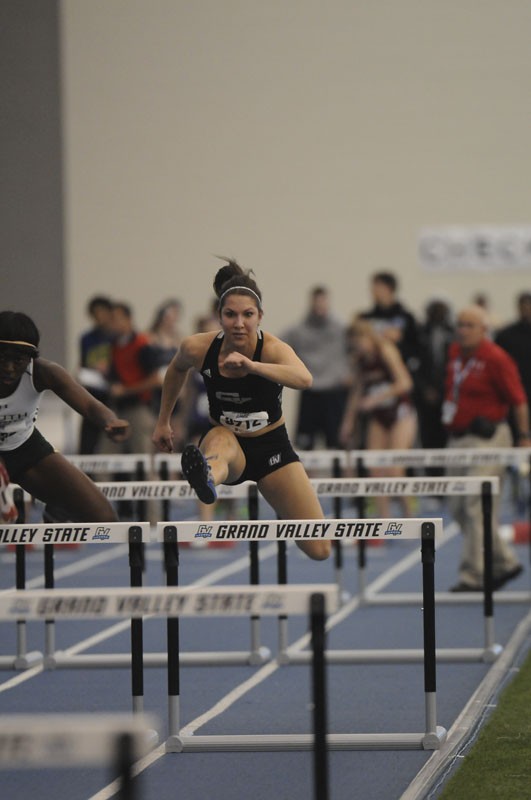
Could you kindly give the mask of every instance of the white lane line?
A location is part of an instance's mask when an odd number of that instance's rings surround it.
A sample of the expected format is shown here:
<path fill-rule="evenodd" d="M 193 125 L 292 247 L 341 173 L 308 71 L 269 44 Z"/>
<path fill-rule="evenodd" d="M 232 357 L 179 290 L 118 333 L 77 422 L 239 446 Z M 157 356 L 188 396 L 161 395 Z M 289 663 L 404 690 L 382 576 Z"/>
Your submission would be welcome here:
<path fill-rule="evenodd" d="M 222 698 L 210 709 L 180 730 L 183 735 L 192 735 L 201 727 L 225 711 L 239 699 L 262 682 L 277 670 L 280 666 L 277 661 L 272 661 L 262 667 L 249 679 L 238 686 Z M 401 574 L 416 564 L 420 559 L 420 551 L 415 550 L 377 578 L 367 587 L 367 591 L 375 592 L 385 587 Z M 360 601 L 354 598 L 328 619 L 327 626 L 328 631 L 340 623 L 360 605 Z M 165 753 L 164 744 L 153 750 L 148 756 L 134 765 L 134 775 L 136 776 L 160 759 Z M 88 800 L 110 800 L 116 793 L 118 786 L 118 782 L 114 782 L 90 797 Z M 451 524 L 445 530 L 444 538 L 438 545 L 439 550 L 459 532 L 457 525 Z M 290 646 L 290 650 L 300 650 L 307 646 L 311 638 L 311 634 L 306 633 Z"/>

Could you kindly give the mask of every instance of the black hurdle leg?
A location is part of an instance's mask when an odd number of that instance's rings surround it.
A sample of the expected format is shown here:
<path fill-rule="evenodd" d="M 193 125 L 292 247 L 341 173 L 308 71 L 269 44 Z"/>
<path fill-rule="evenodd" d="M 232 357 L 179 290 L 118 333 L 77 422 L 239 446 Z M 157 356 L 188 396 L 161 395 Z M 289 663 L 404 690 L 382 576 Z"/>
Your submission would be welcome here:
<path fill-rule="evenodd" d="M 167 617 L 167 649 L 168 653 L 167 672 L 168 696 L 168 735 L 178 737 L 180 729 L 180 654 L 179 617 Z M 177 528 L 173 525 L 166 525 L 164 529 L 164 557 L 167 587 L 178 586 L 178 568 L 179 562 L 177 538 Z"/>
<path fill-rule="evenodd" d="M 485 662 L 493 661 L 499 654 L 501 648 L 495 645 L 494 638 L 494 612 L 493 589 L 493 548 L 492 539 L 493 535 L 492 522 L 493 507 L 492 488 L 490 482 L 484 481 L 481 485 L 481 497 L 483 528 L 484 562 L 484 612 L 485 634 Z"/>
<path fill-rule="evenodd" d="M 441 729 L 437 728 L 436 719 L 436 647 L 435 624 L 435 588 L 434 573 L 435 551 L 435 527 L 433 522 L 426 521 L 421 524 L 421 544 L 423 595 L 423 615 L 425 714 L 426 719 L 423 743 L 424 749 L 437 749 L 440 744 Z"/>
<path fill-rule="evenodd" d="M 367 560 L 366 553 L 366 542 L 361 539 L 357 541 L 358 569 L 358 594 L 361 603 L 366 597 L 367 576 L 366 569 Z M 357 500 L 358 515 L 360 519 L 366 519 L 366 498 L 360 495 Z M 362 478 L 367 477 L 367 470 L 362 458 L 357 458 L 356 465 L 357 477 Z"/>
<path fill-rule="evenodd" d="M 250 665 L 256 665 L 265 663 L 271 657 L 271 653 L 269 649 L 261 646 L 260 615 L 252 615 L 250 619 L 251 631 L 251 646 L 249 660 Z M 259 585 L 260 581 L 259 570 L 259 543 L 255 541 L 249 541 L 249 577 L 250 585 Z M 258 490 L 255 484 L 250 484 L 248 492 L 248 512 L 250 520 L 257 520 L 259 515 L 259 509 Z"/>
<path fill-rule="evenodd" d="M 159 476 L 161 480 L 165 481 L 169 481 L 169 469 L 167 461 L 161 461 L 159 471 Z M 162 520 L 166 521 L 170 519 L 170 499 L 162 499 Z"/>
<path fill-rule="evenodd" d="M 334 566 L 340 606 L 350 598 L 349 593 L 344 590 L 343 550 L 342 542 L 337 540 L 332 543 L 334 555 Z M 333 503 L 334 511 L 333 516 L 337 519 L 342 518 L 342 497 L 334 497 Z M 342 478 L 342 471 L 339 458 L 333 458 L 333 478 Z"/>
<path fill-rule="evenodd" d="M 131 621 L 131 670 L 132 692 L 132 706 L 134 714 L 143 711 L 144 698 L 143 651 L 143 617 L 133 617 Z M 131 588 L 142 586 L 143 562 L 144 564 L 143 553 L 142 530 L 139 526 L 132 525 L 129 529 L 129 552 L 130 582 Z"/>
<path fill-rule="evenodd" d="M 119 788 L 117 795 L 118 800 L 134 800 L 138 797 L 133 779 L 134 750 L 132 734 L 124 733 L 117 737 L 116 746 L 116 753 L 115 757 Z"/>
<path fill-rule="evenodd" d="M 45 647 L 44 651 L 45 661 L 45 666 L 54 667 L 55 647 L 55 619 L 45 619 Z M 54 557 L 55 553 L 53 544 L 44 544 L 44 583 L 45 589 L 53 589 L 55 585 L 54 572 Z"/>
<path fill-rule="evenodd" d="M 316 593 L 311 596 L 310 604 L 311 616 L 312 651 L 313 720 L 314 724 L 314 794 L 315 800 L 328 800 L 329 792 L 327 733 L 326 665 L 325 660 L 325 600 L 322 594 Z"/>
<path fill-rule="evenodd" d="M 25 620 L 17 620 L 16 625 L 16 653 L 13 664 L 13 669 L 26 669 L 29 665 L 27 646 L 27 625 Z M 25 545 L 15 545 L 15 584 L 17 590 L 25 590 L 26 586 L 26 549 Z M 18 513 L 16 524 L 22 524 L 25 522 L 25 515 L 24 494 L 21 489 L 15 489 L 13 495 L 14 503 Z"/>
<path fill-rule="evenodd" d="M 147 511 L 148 507 L 147 501 L 143 500 L 138 500 L 136 510 L 136 519 L 140 521 L 148 519 Z M 140 482 L 146 481 L 147 478 L 143 461 L 137 461 L 135 468 L 135 479 Z M 143 543 L 141 547 L 142 563 L 142 569 L 144 572 L 146 568 L 145 559 L 145 547 Z"/>
<path fill-rule="evenodd" d="M 279 651 L 278 658 L 280 663 L 289 663 L 289 656 L 287 655 L 288 641 L 288 626 L 287 628 L 288 619 L 287 615 L 279 615 L 278 619 Z M 277 543 L 277 581 L 279 585 L 287 585 L 287 544 L 284 540 Z"/>
<path fill-rule="evenodd" d="M 16 624 L 16 654 L 13 659 L 12 668 L 16 670 L 22 669 L 26 669 L 42 662 L 42 653 L 35 651 L 28 653 L 27 648 L 27 626 L 25 620 L 19 620 Z M 15 580 L 16 589 L 25 590 L 26 586 L 26 550 L 25 545 L 15 545 Z M 18 513 L 16 524 L 22 524 L 25 522 L 25 512 L 24 493 L 22 489 L 16 488 L 13 493 L 14 503 Z"/>

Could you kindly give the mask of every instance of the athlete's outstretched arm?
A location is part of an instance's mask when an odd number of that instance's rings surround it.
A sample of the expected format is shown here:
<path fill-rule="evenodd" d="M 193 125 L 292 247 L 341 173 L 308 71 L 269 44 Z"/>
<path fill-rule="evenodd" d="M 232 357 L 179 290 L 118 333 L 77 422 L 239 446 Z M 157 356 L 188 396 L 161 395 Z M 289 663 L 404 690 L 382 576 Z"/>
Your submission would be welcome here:
<path fill-rule="evenodd" d="M 34 361 L 34 380 L 35 388 L 39 391 L 46 389 L 52 391 L 74 410 L 100 428 L 113 440 L 121 441 L 127 438 L 129 434 L 129 423 L 125 420 L 119 419 L 113 411 L 94 397 L 82 386 L 60 365 L 45 359 L 40 358 Z"/>
<path fill-rule="evenodd" d="M 184 338 L 181 346 L 167 368 L 162 387 L 161 402 L 157 423 L 153 435 L 152 440 L 160 450 L 167 452 L 173 452 L 173 430 L 171 424 L 171 417 L 177 401 L 185 383 L 188 372 L 196 363 L 197 348 L 195 342 L 196 336 Z"/>

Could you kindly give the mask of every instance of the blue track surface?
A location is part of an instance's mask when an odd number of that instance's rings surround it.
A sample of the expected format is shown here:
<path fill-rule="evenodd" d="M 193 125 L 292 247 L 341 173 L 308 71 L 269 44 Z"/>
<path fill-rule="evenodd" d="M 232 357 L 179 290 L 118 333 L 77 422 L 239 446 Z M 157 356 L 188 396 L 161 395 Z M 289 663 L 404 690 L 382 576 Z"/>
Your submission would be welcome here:
<path fill-rule="evenodd" d="M 160 755 L 138 778 L 141 800 L 211 800 L 308 800 L 313 794 L 311 753 L 262 753 L 193 753 Z M 330 665 L 327 670 L 329 731 L 337 733 L 420 732 L 424 729 L 423 666 L 418 664 Z M 25 673 L 4 671 L 0 675 L 0 712 L 130 711 L 130 677 L 128 669 L 38 670 Z M 311 733 L 310 667 L 289 665 L 275 668 L 263 680 L 197 729 L 197 734 Z M 432 753 L 420 751 L 357 751 L 330 753 L 330 800 L 397 800 Z M 328 633 L 328 647 L 333 649 L 422 647 L 422 608 L 418 606 L 357 607 Z M 2 800 L 26 800 L 37 795 L 43 800 L 100 800 L 113 794 L 101 792 L 113 778 L 107 770 L 5 771 L 2 775 Z M 128 586 L 129 575 L 126 548 L 97 545 L 77 550 L 56 551 L 57 587 Z M 186 727 L 250 678 L 262 675 L 260 667 L 184 667 L 181 671 L 181 724 Z M 449 728 L 490 667 L 483 663 L 439 663 L 437 670 L 437 724 Z M 249 649 L 249 621 L 236 619 L 217 620 L 195 619 L 181 621 L 181 647 L 183 651 Z M 225 584 L 248 582 L 247 544 L 228 549 L 181 549 L 180 582 L 188 585 L 240 560 L 240 568 L 220 580 Z M 438 647 L 482 647 L 485 636 L 481 605 L 438 605 L 436 626 Z M 164 668 L 145 669 L 145 710 L 159 716 L 161 742 L 167 734 L 167 680 Z M 368 550 L 368 583 L 387 572 L 420 546 L 417 542 L 391 542 Z M 333 562 L 313 563 L 292 546 L 288 554 L 289 583 L 328 583 L 334 580 Z M 444 591 L 455 579 L 460 544 L 459 535 L 436 551 L 436 591 Z M 77 621 L 57 623 L 57 649 L 70 648 L 114 623 Z M 495 611 L 496 641 L 504 645 L 528 609 L 526 604 L 497 604 Z M 421 591 L 421 567 L 417 562 L 385 587 L 385 591 Z M 151 619 L 144 624 L 145 651 L 164 651 L 166 644 L 165 622 Z M 160 549 L 154 545 L 147 548 L 145 585 L 161 586 L 164 582 Z M 128 624 L 122 623 L 120 632 L 101 642 L 89 652 L 129 652 Z M 357 588 L 357 547 L 345 547 L 345 587 L 355 599 Z M 260 580 L 264 583 L 276 583 L 275 545 L 263 544 Z M 275 619 L 261 621 L 262 643 L 277 653 L 279 630 Z M 42 553 L 32 552 L 27 555 L 27 584 L 37 585 L 42 575 Z M 14 556 L 4 553 L 0 566 L 0 586 L 7 589 L 14 584 Z M 13 626 L 1 623 L 0 654 L 12 654 L 16 648 Z M 42 624 L 28 624 L 28 649 L 44 649 Z M 307 632 L 307 618 L 292 618 L 288 625 L 290 643 Z M 529 566 L 508 591 L 529 588 Z M 522 563 L 529 564 L 528 547 L 520 546 Z M 64 575 L 65 568 L 79 564 L 76 574 Z M 88 566 L 100 552 L 104 561 L 94 566 Z"/>

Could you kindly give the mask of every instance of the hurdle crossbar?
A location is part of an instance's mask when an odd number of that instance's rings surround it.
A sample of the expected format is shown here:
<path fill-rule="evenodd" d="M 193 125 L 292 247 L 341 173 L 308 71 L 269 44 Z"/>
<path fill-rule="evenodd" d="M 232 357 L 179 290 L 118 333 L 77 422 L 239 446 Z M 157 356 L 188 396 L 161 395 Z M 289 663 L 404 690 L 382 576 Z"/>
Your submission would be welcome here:
<path fill-rule="evenodd" d="M 107 714 L 103 713 L 65 714 L 44 713 L 40 714 L 18 714 L 2 715 L 0 727 L 0 768 L 65 768 L 95 766 L 109 763 L 114 752 L 117 758 L 122 745 L 121 740 L 125 737 L 129 738 L 131 764 L 146 755 L 156 743 L 155 732 L 157 721 L 153 715 Z"/>

